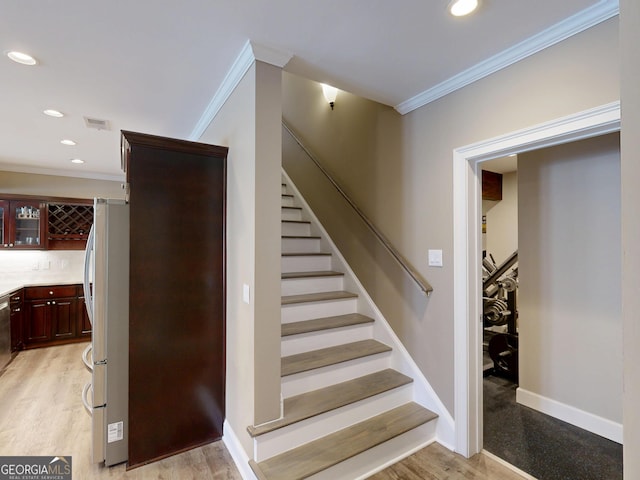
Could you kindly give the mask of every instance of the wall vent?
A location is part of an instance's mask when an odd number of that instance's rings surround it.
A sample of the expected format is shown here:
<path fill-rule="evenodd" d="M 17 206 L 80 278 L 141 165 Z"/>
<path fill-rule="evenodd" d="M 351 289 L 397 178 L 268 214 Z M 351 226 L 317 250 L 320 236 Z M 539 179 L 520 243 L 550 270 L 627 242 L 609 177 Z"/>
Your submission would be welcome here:
<path fill-rule="evenodd" d="M 108 130 L 110 129 L 109 122 L 106 120 L 96 119 L 97 118 L 84 117 L 85 123 L 88 128 L 91 128 L 99 130 Z"/>

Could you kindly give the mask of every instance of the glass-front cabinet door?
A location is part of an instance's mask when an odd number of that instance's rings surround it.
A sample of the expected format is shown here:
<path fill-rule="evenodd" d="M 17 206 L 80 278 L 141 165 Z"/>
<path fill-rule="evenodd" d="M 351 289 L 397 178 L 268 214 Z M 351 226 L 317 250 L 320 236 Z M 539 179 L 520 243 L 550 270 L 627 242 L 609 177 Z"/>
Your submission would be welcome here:
<path fill-rule="evenodd" d="M 20 249 L 39 249 L 43 248 L 43 227 L 46 219 L 41 218 L 41 212 L 46 211 L 38 201 L 4 200 L 0 200 L 1 234 L 2 241 L 0 244 L 5 249 L 13 248 Z"/>
<path fill-rule="evenodd" d="M 36 202 L 20 201 L 11 201 L 11 213 L 14 224 L 13 232 L 14 248 L 41 248 L 42 244 L 42 232 L 41 211 L 40 204 Z"/>
<path fill-rule="evenodd" d="M 4 246 L 9 243 L 7 237 L 8 233 L 9 213 L 9 202 L 0 200 L 0 245 Z"/>

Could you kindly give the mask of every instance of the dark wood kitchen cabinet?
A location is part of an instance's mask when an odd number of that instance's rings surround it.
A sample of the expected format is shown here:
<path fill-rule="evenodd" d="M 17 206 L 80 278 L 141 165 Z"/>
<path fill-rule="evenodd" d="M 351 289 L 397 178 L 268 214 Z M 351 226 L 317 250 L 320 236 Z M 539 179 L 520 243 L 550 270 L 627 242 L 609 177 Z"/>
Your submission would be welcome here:
<path fill-rule="evenodd" d="M 138 466 L 221 438 L 225 411 L 225 275 L 226 148 L 129 132 L 122 132 L 122 164 L 126 174 L 130 212 L 129 423 L 128 461 L 130 467 Z"/>
<path fill-rule="evenodd" d="M 84 300 L 80 295 L 82 290 L 80 285 L 66 285 L 64 286 L 27 287 L 24 290 L 24 307 L 22 319 L 22 342 L 25 348 L 31 348 L 69 343 L 80 341 L 86 341 L 91 335 L 90 324 L 87 332 L 84 317 Z"/>
<path fill-rule="evenodd" d="M 2 240 L 1 247 L 5 249 L 42 249 L 43 245 L 45 232 L 42 212 L 44 211 L 44 203 L 38 200 L 20 199 L 0 200 L 0 214 L 2 218 L 1 234 Z"/>
<path fill-rule="evenodd" d="M 0 194 L 0 247 L 10 249 L 83 250 L 86 246 L 86 242 L 90 228 L 93 222 L 93 199 L 77 199 L 54 197 L 39 197 L 24 195 Z"/>
<path fill-rule="evenodd" d="M 90 229 L 93 223 L 93 200 L 74 200 L 76 201 L 56 202 L 51 201 L 47 203 L 47 249 L 52 250 L 84 250 Z"/>

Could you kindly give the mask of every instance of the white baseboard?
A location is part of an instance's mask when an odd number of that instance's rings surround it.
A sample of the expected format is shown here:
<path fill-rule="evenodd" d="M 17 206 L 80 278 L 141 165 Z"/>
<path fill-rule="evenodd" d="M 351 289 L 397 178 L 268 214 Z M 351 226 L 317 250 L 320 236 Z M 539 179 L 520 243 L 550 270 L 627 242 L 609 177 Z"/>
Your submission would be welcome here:
<path fill-rule="evenodd" d="M 622 444 L 623 438 L 623 425 L 577 408 L 517 387 L 516 394 L 516 402 L 593 433 L 618 443 Z"/>
<path fill-rule="evenodd" d="M 249 465 L 249 458 L 239 441 L 235 433 L 226 420 L 225 419 L 223 426 L 223 442 L 227 448 L 233 459 L 235 464 L 244 480 L 257 480 L 257 478 Z"/>

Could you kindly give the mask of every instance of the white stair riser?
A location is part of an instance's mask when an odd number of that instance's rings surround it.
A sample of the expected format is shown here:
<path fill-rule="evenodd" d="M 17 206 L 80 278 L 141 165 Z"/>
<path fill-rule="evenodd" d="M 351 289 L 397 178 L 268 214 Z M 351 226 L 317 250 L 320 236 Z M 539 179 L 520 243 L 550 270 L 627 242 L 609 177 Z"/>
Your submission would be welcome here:
<path fill-rule="evenodd" d="M 381 470 L 401 460 L 436 441 L 436 428 L 438 419 L 429 422 L 394 438 L 330 468 L 309 477 L 305 480 L 332 480 L 339 479 L 364 480 Z"/>
<path fill-rule="evenodd" d="M 318 255 L 316 256 L 304 256 L 282 257 L 281 266 L 281 271 L 286 273 L 331 270 L 332 260 L 331 255 Z"/>
<path fill-rule="evenodd" d="M 379 354 L 373 355 L 309 371 L 283 377 L 281 378 L 282 389 L 281 391 L 284 398 L 304 393 L 369 374 L 388 368 L 390 363 L 390 352 L 386 352 Z"/>
<path fill-rule="evenodd" d="M 281 346 L 281 356 L 287 356 L 310 351 L 373 338 L 373 324 L 369 323 L 359 325 L 321 331 L 304 334 L 282 337 Z"/>
<path fill-rule="evenodd" d="M 316 238 L 282 238 L 281 243 L 281 249 L 282 253 L 313 253 L 320 252 L 320 239 Z"/>
<path fill-rule="evenodd" d="M 296 206 L 295 203 L 294 197 L 284 196 L 282 198 L 281 206 Z"/>
<path fill-rule="evenodd" d="M 318 293 L 328 291 L 341 291 L 344 287 L 344 276 L 329 276 L 327 277 L 295 278 L 296 279 L 283 279 L 281 283 L 281 291 L 283 296 L 290 295 L 294 295 L 310 293 Z"/>
<path fill-rule="evenodd" d="M 281 234 L 285 236 L 288 235 L 297 235 L 306 236 L 310 235 L 311 228 L 309 223 L 297 223 L 283 222 L 281 228 Z"/>
<path fill-rule="evenodd" d="M 290 449 L 292 445 L 301 445 L 312 441 L 373 417 L 386 411 L 400 406 L 410 401 L 412 396 L 412 385 L 406 385 L 387 392 L 368 398 L 354 404 L 344 406 L 336 410 L 319 415 L 297 423 L 254 438 L 254 452 L 258 461 L 262 461 Z"/>
<path fill-rule="evenodd" d="M 281 188 L 281 194 L 288 194 L 289 192 L 287 190 L 286 185 L 282 185 Z"/>
<path fill-rule="evenodd" d="M 281 211 L 281 219 L 284 220 L 302 220 L 302 211 L 298 209 L 282 208 Z"/>
<path fill-rule="evenodd" d="M 295 321 L 299 321 L 332 316 L 342 315 L 350 313 L 356 313 L 357 303 L 357 297 L 351 299 L 335 300 L 320 302 L 312 302 L 287 305 L 283 305 L 281 309 L 282 313 L 281 317 L 282 323 L 287 323 Z"/>

